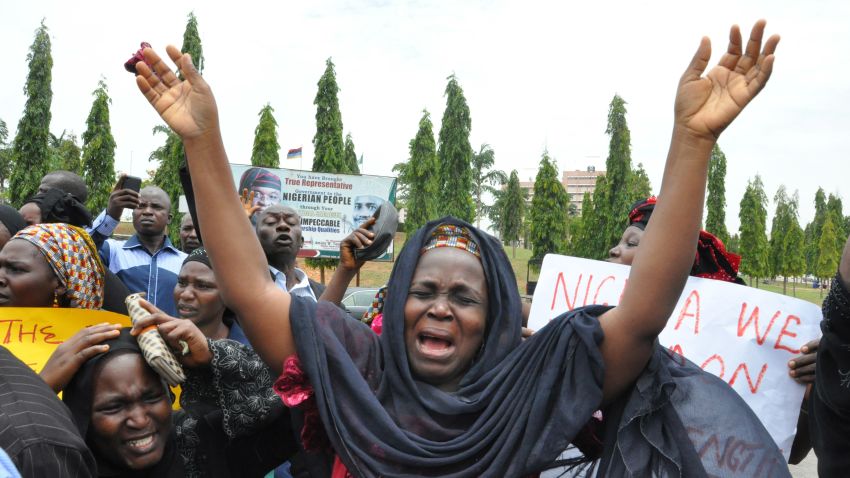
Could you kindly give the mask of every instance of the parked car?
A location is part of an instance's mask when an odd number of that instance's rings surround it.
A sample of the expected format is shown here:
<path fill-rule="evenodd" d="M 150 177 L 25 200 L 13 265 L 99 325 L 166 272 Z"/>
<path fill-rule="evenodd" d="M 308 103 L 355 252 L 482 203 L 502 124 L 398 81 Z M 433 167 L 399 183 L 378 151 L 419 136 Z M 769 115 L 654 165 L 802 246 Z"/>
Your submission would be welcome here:
<path fill-rule="evenodd" d="M 364 313 L 370 308 L 379 288 L 371 287 L 349 287 L 346 292 L 342 300 L 342 303 L 352 316 L 358 319 L 362 318 Z"/>

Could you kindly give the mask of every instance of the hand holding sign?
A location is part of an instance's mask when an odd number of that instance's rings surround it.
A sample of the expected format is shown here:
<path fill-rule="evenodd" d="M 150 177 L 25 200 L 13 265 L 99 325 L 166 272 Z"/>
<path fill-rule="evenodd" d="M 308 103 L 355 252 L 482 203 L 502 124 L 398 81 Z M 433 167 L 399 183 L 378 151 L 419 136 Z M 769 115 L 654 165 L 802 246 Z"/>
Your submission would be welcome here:
<path fill-rule="evenodd" d="M 103 345 L 104 341 L 115 338 L 119 335 L 121 324 L 109 324 L 105 323 L 84 328 L 56 348 L 50 356 L 40 374 L 41 378 L 57 393 L 64 389 L 82 365 L 91 358 L 108 350 L 108 345 Z"/>

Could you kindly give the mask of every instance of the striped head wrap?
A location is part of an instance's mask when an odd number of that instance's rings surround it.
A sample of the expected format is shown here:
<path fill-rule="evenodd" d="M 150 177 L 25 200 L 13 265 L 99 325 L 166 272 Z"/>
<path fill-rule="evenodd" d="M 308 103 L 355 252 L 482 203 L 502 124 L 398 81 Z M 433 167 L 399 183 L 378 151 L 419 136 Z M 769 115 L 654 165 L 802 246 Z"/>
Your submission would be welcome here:
<path fill-rule="evenodd" d="M 469 231 L 466 227 L 448 224 L 442 224 L 434 229 L 431 236 L 422 248 L 421 253 L 424 253 L 432 249 L 443 247 L 451 247 L 467 251 L 480 259 L 481 257 L 478 244 L 472 239 Z"/>
<path fill-rule="evenodd" d="M 104 268 L 96 248 L 89 235 L 82 228 L 60 223 L 40 224 L 27 227 L 16 234 L 13 239 L 25 240 L 35 245 L 45 258 L 61 283 L 67 290 L 66 294 L 70 301 L 70 307 L 86 309 L 100 309 L 103 303 L 104 289 Z"/>

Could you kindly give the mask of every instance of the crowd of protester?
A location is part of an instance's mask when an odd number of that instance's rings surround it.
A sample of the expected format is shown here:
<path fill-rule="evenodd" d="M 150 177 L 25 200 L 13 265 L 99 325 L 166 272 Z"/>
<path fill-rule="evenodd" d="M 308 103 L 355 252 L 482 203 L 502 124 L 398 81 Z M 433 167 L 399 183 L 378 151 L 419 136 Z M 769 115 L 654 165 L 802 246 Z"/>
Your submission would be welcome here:
<path fill-rule="evenodd" d="M 134 316 L 132 329 L 106 323 L 83 328 L 56 348 L 38 375 L 6 349 L 0 346 L 0 469 L 10 476 L 252 477 L 441 476 L 790 476 L 786 460 L 761 422 L 728 384 L 664 348 L 657 341 L 689 275 L 737 283 L 740 258 L 700 227 L 709 155 L 718 137 L 769 81 L 779 36 L 763 37 L 765 22 L 757 22 L 745 46 L 737 26 L 731 29 L 729 46 L 718 65 L 706 73 L 712 48 L 704 38 L 678 85 L 673 132 L 660 195 L 634 204 L 622 240 L 610 250 L 610 261 L 632 266 L 627 287 L 618 305 L 577 308 L 536 331 L 524 329 L 529 313 L 519 297 L 515 274 L 499 240 L 451 216 L 431 222 L 410 237 L 366 317 L 352 317 L 340 301 L 363 263 L 354 252 L 372 245 L 374 220 L 367 217 L 340 245 L 340 264 L 326 287 L 311 280 L 295 261 L 303 244 L 300 215 L 269 192 L 281 188 L 275 175 L 256 167 L 244 173 L 237 193 L 223 147 L 214 95 L 187 55 L 170 46 L 166 51 L 186 79 L 181 81 L 153 49 L 143 49 L 135 66 L 138 87 L 157 113 L 183 139 L 187 164 L 180 172 L 190 209 L 181 219 L 177 246 L 166 235 L 173 213 L 168 194 L 154 185 L 135 190 L 119 178 L 105 209 L 94 217 L 84 206 L 88 193 L 83 178 L 63 170 L 45 175 L 36 194 L 22 204 L 0 207 L 0 306 L 105 310 L 128 315 L 125 297 L 143 291 L 145 316 Z M 810 341 L 789 365 L 790 376 L 808 385 L 790 461 L 799 463 L 813 446 L 821 476 L 850 475 L 850 239 L 824 305 L 823 338 Z M 171 389 L 148 358 L 151 346 L 140 337 L 154 329 L 185 372 L 177 407 Z M 701 449 L 701 437 L 745 442 L 749 458 L 733 464 Z M 112 238 L 124 210 L 131 209 L 134 234 L 125 241 Z M 269 191 L 247 189 L 259 180 Z"/>

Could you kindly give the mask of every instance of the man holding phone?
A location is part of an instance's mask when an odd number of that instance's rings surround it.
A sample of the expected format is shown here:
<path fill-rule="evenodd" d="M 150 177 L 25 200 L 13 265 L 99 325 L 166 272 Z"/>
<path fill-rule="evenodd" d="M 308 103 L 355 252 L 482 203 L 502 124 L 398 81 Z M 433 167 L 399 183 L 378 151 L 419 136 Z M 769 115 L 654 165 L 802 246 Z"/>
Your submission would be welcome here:
<path fill-rule="evenodd" d="M 131 292 L 145 292 L 148 300 L 169 315 L 176 316 L 176 309 L 173 299 L 173 291 L 182 262 L 186 255 L 172 244 L 165 232 L 171 217 L 171 204 L 168 195 L 160 188 L 153 186 L 142 188 L 140 179 L 130 176 L 122 176 L 111 193 L 107 209 L 99 215 L 94 224 L 99 232 L 109 236 L 117 225 L 124 208 L 133 209 L 133 224 L 136 234 L 126 241 L 108 239 L 99 246 L 101 256 L 107 268 L 118 276 Z"/>

